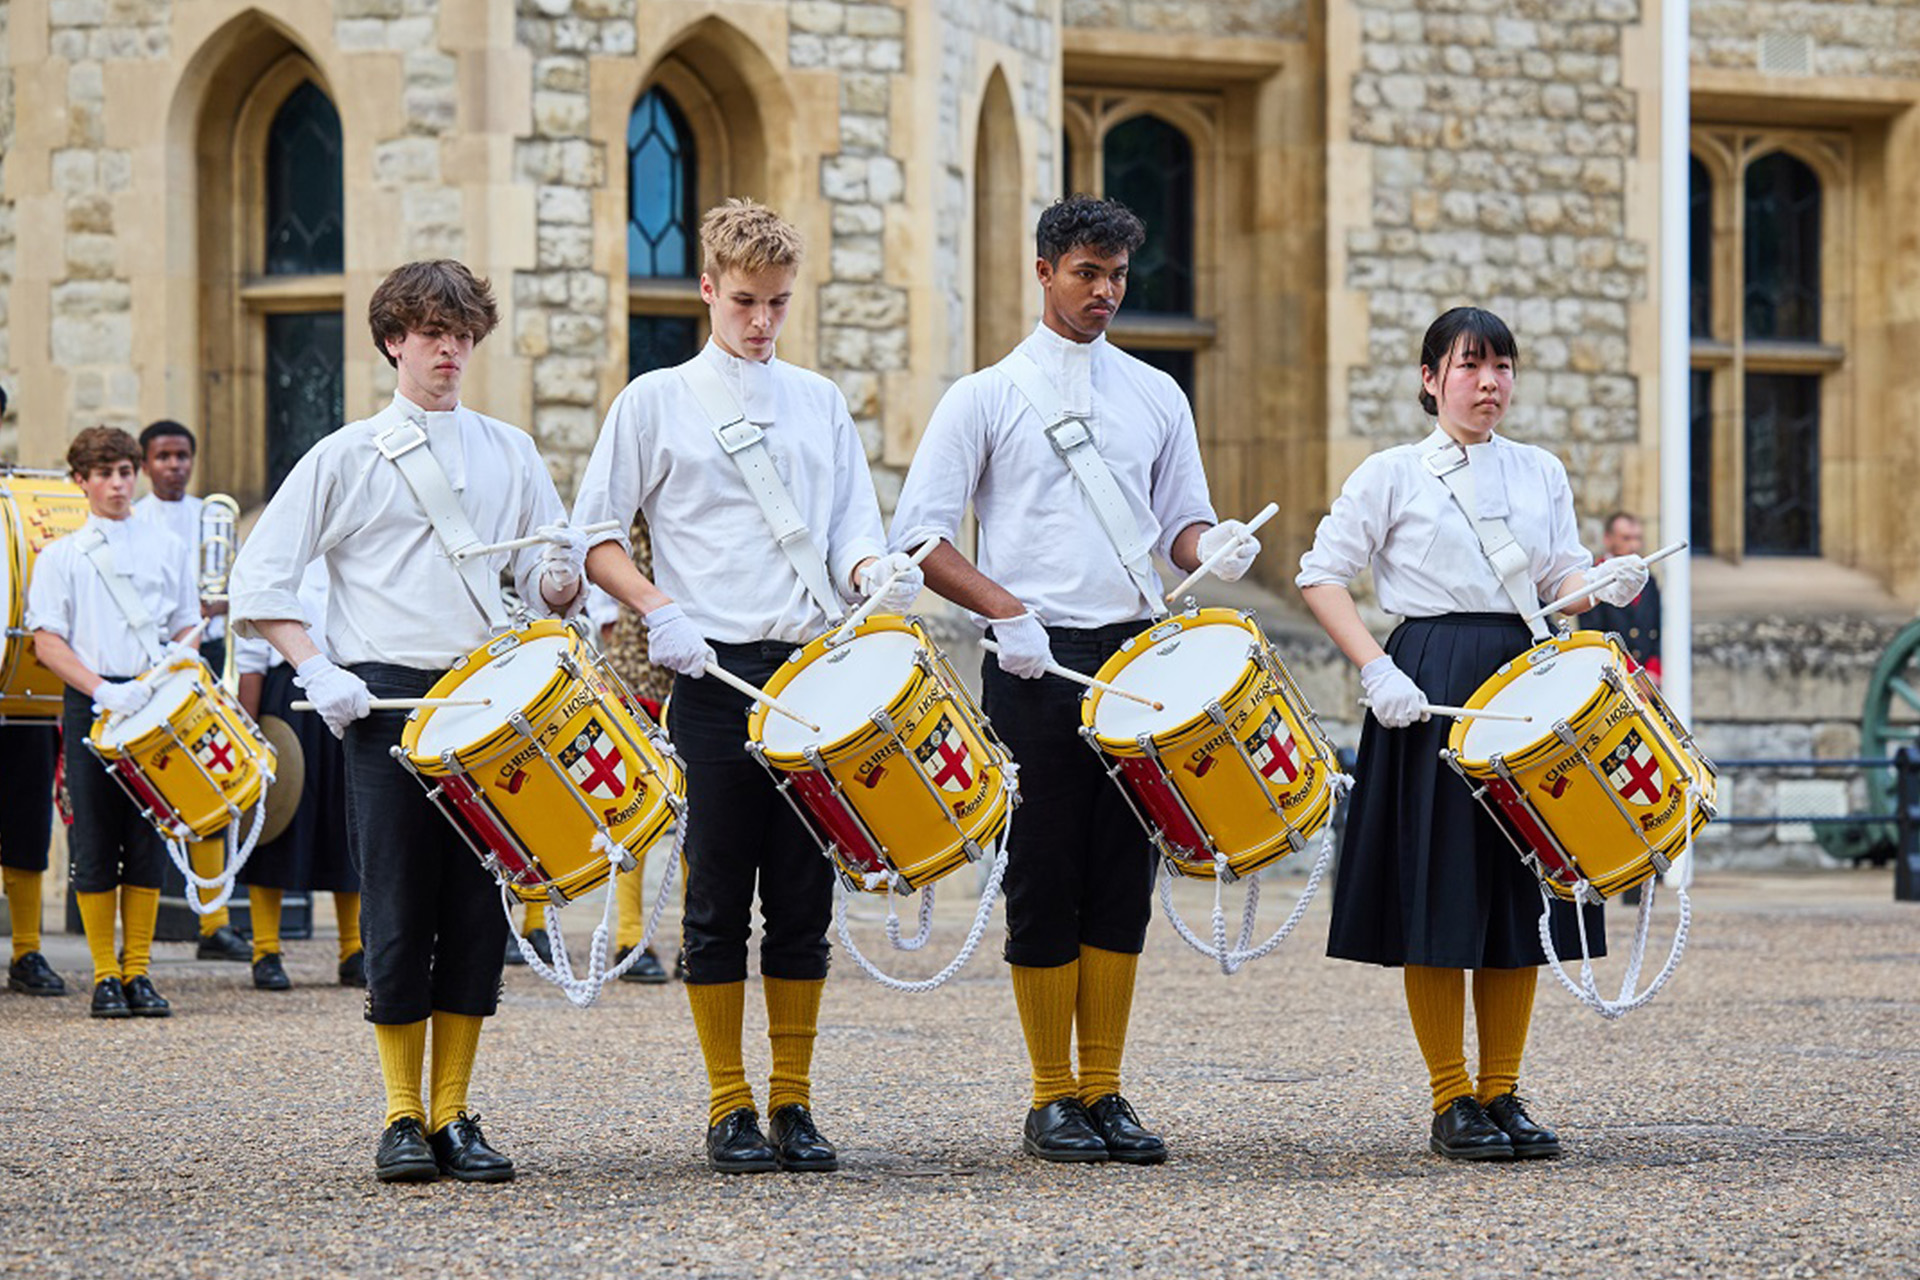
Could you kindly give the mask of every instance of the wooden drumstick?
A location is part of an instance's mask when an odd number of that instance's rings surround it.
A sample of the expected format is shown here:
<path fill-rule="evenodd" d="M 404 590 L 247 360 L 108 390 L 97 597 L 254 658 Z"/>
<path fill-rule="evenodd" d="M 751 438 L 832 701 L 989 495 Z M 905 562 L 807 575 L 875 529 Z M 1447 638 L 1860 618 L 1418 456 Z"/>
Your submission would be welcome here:
<path fill-rule="evenodd" d="M 820 732 L 820 726 L 812 722 L 795 710 L 779 701 L 762 689 L 732 674 L 714 662 L 707 662 L 704 666 L 705 672 L 738 691 L 756 700 L 764 703 L 773 710 L 797 722 L 816 734 Z"/>
<path fill-rule="evenodd" d="M 1139 694 L 1119 688 L 1111 683 L 1100 680 L 1050 661 L 1045 669 L 1048 673 L 1105 693 L 1147 706 L 1156 711 L 1165 711 L 1164 704 Z M 983 639 L 980 643 L 983 649 L 997 655 L 1000 651 L 999 646 L 992 640 Z"/>
<path fill-rule="evenodd" d="M 830 644 L 837 645 L 844 642 L 856 627 L 877 609 L 879 602 L 904 573 L 895 572 L 835 630 Z M 921 545 L 910 558 L 910 565 L 918 567 L 943 540 L 939 538 L 933 538 Z"/>
<path fill-rule="evenodd" d="M 375 710 L 404 710 L 420 708 L 429 709 L 456 706 L 491 706 L 493 701 L 489 698 L 417 697 L 376 698 L 370 698 L 370 709 Z M 310 701 L 296 700 L 290 704 L 292 711 L 314 711 L 316 706 Z"/>
<path fill-rule="evenodd" d="M 1533 717 L 1529 715 L 1493 712 L 1487 710 L 1429 703 L 1423 705 L 1423 712 L 1446 716 L 1457 719 L 1481 719 L 1520 723 L 1533 723 Z M 1371 709 L 1371 702 L 1364 698 L 1358 701 L 1362 707 Z"/>
<path fill-rule="evenodd" d="M 1619 575 L 1607 572 L 1603 567 L 1599 576 L 1581 588 L 1549 604 L 1527 616 L 1525 620 L 1531 622 L 1545 617 L 1591 596 Z M 1667 546 L 1644 558 L 1644 562 L 1648 567 L 1685 549 L 1691 544 L 1683 539 Z"/>
<path fill-rule="evenodd" d="M 546 536 L 537 534 L 497 543 L 471 547 L 460 554 L 459 558 L 464 560 L 500 552 L 517 550 L 551 541 Z M 620 530 L 624 527 L 621 521 L 610 520 L 578 527 L 579 532 L 589 535 Z"/>
<path fill-rule="evenodd" d="M 1171 603 L 1184 594 L 1198 581 L 1231 553 L 1239 544 L 1240 540 L 1236 539 L 1225 544 L 1197 566 L 1193 572 L 1164 597 L 1167 603 Z M 1275 515 L 1278 510 L 1277 502 L 1269 502 L 1246 526 L 1243 536 L 1251 535 Z"/>

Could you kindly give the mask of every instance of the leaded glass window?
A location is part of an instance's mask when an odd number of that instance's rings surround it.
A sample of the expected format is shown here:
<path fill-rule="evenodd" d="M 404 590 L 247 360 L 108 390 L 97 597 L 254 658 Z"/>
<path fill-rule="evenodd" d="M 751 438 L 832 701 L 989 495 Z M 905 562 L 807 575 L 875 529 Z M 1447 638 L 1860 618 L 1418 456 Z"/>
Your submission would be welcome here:
<path fill-rule="evenodd" d="M 1189 349 L 1128 348 L 1128 353 L 1145 363 L 1170 375 L 1179 386 L 1191 405 L 1194 394 L 1195 370 L 1195 352 Z"/>
<path fill-rule="evenodd" d="M 629 181 L 628 258 L 630 277 L 686 278 L 697 274 L 696 150 L 694 136 L 678 106 L 659 87 L 642 94 L 630 116 L 627 139 Z"/>
<path fill-rule="evenodd" d="M 1710 337 L 1712 332 L 1712 181 L 1705 166 L 1698 157 L 1690 157 L 1689 223 L 1690 297 L 1690 334 L 1695 337 Z"/>
<path fill-rule="evenodd" d="M 275 115 L 268 136 L 265 186 L 267 211 L 265 273 L 269 275 L 309 275 L 338 273 L 344 269 L 344 233 L 341 128 L 338 114 L 328 97 L 311 81 L 303 81 L 288 97 Z"/>
<path fill-rule="evenodd" d="M 271 495 L 306 451 L 344 422 L 344 323 L 339 310 L 272 314 L 266 315 L 266 338 L 268 489 Z"/>
<path fill-rule="evenodd" d="M 1690 409 L 1691 552 L 1697 555 L 1711 554 L 1713 550 L 1713 424 L 1711 396 L 1713 375 L 1710 370 L 1691 370 L 1689 375 Z"/>
<path fill-rule="evenodd" d="M 695 355 L 699 348 L 697 318 L 690 316 L 633 314 L 629 318 L 629 380 L 652 370 L 681 364 Z"/>
<path fill-rule="evenodd" d="M 1126 307 L 1139 313 L 1192 315 L 1194 308 L 1194 255 L 1195 227 L 1193 147 L 1183 132 L 1166 121 L 1149 114 L 1130 118 L 1108 130 L 1102 143 L 1104 194 L 1127 205 L 1144 221 L 1147 233 L 1145 244 L 1131 259 Z"/>
<path fill-rule="evenodd" d="M 1746 473 L 1745 550 L 1750 555 L 1819 555 L 1819 425 L 1820 377 L 1811 374 L 1747 374 L 1746 378 L 1745 469 Z"/>
<path fill-rule="evenodd" d="M 1820 338 L 1821 265 L 1821 186 L 1811 167 L 1785 152 L 1774 152 L 1753 162 L 1747 169 L 1745 187 L 1745 265 L 1744 298 L 1746 338 L 1817 342 Z"/>

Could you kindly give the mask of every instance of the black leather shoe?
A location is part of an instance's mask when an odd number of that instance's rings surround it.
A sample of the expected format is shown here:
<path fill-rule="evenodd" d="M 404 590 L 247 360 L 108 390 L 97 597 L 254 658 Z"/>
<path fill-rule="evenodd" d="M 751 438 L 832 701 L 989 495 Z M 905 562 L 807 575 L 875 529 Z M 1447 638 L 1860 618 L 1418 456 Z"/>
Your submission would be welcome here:
<path fill-rule="evenodd" d="M 669 975 L 650 947 L 641 954 L 621 977 L 621 981 L 653 985 L 664 984 L 670 982 Z M 616 954 L 616 965 L 625 958 L 632 948 L 623 948 Z"/>
<path fill-rule="evenodd" d="M 292 983 L 284 968 L 282 957 L 279 953 L 268 952 L 252 964 L 252 984 L 259 990 L 282 991 L 291 989 Z"/>
<path fill-rule="evenodd" d="M 251 940 L 230 925 L 222 925 L 212 933 L 200 937 L 196 952 L 196 959 L 248 963 L 252 958 Z"/>
<path fill-rule="evenodd" d="M 525 940 L 544 964 L 552 965 L 552 953 L 548 932 L 544 929 L 534 929 L 525 933 Z M 526 961 L 520 949 L 519 942 L 513 936 L 509 936 L 506 946 L 505 962 L 510 965 L 524 965 Z"/>
<path fill-rule="evenodd" d="M 170 1003 L 156 991 L 148 976 L 143 974 L 128 980 L 125 985 L 124 996 L 128 1008 L 135 1017 L 169 1017 L 172 1011 Z"/>
<path fill-rule="evenodd" d="M 1486 1116 L 1509 1137 L 1515 1159 L 1545 1158 L 1561 1155 L 1561 1145 L 1556 1133 L 1533 1121 L 1524 1108 L 1523 1101 L 1516 1092 L 1508 1092 L 1484 1105 Z"/>
<path fill-rule="evenodd" d="M 817 1131 L 807 1106 L 799 1104 L 787 1104 L 773 1111 L 769 1120 L 768 1139 L 781 1169 L 796 1172 L 834 1171 L 839 1167 L 836 1148 Z"/>
<path fill-rule="evenodd" d="M 1166 1147 L 1162 1138 L 1141 1126 L 1131 1105 L 1120 1094 L 1110 1094 L 1098 1099 L 1087 1107 L 1087 1112 L 1094 1128 L 1103 1140 L 1110 1158 L 1117 1161 L 1139 1164 L 1158 1164 L 1166 1159 Z"/>
<path fill-rule="evenodd" d="M 479 1117 L 463 1111 L 448 1125 L 427 1138 L 439 1172 L 462 1182 L 503 1182 L 513 1179 L 515 1169 L 512 1161 L 489 1146 L 481 1131 Z"/>
<path fill-rule="evenodd" d="M 758 1126 L 756 1113 L 751 1107 L 740 1107 L 729 1113 L 709 1128 L 706 1138 L 707 1157 L 710 1167 L 717 1173 L 753 1173 L 774 1171 L 780 1167 L 778 1157 Z"/>
<path fill-rule="evenodd" d="M 1472 1096 L 1461 1096 L 1433 1117 L 1430 1148 L 1434 1153 L 1456 1160 L 1508 1160 L 1514 1157 L 1513 1144 L 1504 1131 L 1489 1118 L 1486 1112 Z"/>
<path fill-rule="evenodd" d="M 437 1180 L 439 1167 L 420 1120 L 410 1116 L 401 1118 L 388 1125 L 381 1137 L 375 1161 L 376 1177 L 383 1182 L 431 1182 Z"/>
<path fill-rule="evenodd" d="M 66 994 L 66 987 L 63 980 L 51 967 L 43 955 L 37 951 L 29 951 L 10 964 L 7 986 L 9 990 L 33 996 L 60 996 Z"/>
<path fill-rule="evenodd" d="M 1095 1128 L 1084 1105 L 1076 1097 L 1057 1100 L 1029 1110 L 1024 1124 L 1023 1147 L 1027 1154 L 1053 1162 L 1100 1162 L 1110 1158 L 1106 1142 Z"/>
<path fill-rule="evenodd" d="M 367 980 L 365 954 L 364 950 L 358 950 L 339 963 L 338 970 L 338 984 L 346 987 L 367 988 Z"/>
<path fill-rule="evenodd" d="M 95 984 L 89 1014 L 95 1018 L 124 1018 L 132 1016 L 120 978 L 108 977 Z"/>

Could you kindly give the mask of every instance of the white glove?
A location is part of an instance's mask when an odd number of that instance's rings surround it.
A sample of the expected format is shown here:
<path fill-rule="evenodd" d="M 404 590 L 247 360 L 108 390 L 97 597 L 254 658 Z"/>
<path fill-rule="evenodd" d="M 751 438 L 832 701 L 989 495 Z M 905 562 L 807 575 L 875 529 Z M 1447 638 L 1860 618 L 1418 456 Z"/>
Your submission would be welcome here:
<path fill-rule="evenodd" d="M 1612 573 L 1618 575 L 1593 593 L 1595 598 L 1601 602 L 1619 607 L 1630 605 L 1643 591 L 1649 579 L 1649 569 L 1644 559 L 1638 555 L 1626 555 L 1610 559 L 1595 569 L 1595 574 Z"/>
<path fill-rule="evenodd" d="M 998 650 L 997 659 L 1002 670 L 1022 679 L 1038 679 L 1047 673 L 1047 667 L 1053 663 L 1049 638 L 1044 627 L 1036 616 L 1028 612 L 1014 618 L 990 620 Z"/>
<path fill-rule="evenodd" d="M 198 648 L 183 641 L 176 640 L 168 642 L 163 651 L 160 665 L 169 666 L 182 661 L 198 663 L 202 657 Z"/>
<path fill-rule="evenodd" d="M 1425 708 L 1429 700 L 1415 682 L 1396 666 L 1390 657 L 1383 655 L 1364 666 L 1361 671 L 1362 682 L 1374 717 L 1384 728 L 1397 729 L 1430 718 Z"/>
<path fill-rule="evenodd" d="M 695 678 L 703 676 L 705 664 L 717 661 L 717 656 L 700 632 L 677 603 L 668 603 L 642 616 L 648 630 L 648 657 L 650 662 Z"/>
<path fill-rule="evenodd" d="M 105 682 L 97 687 L 93 695 L 93 708 L 96 713 L 106 711 L 122 716 L 129 716 L 139 711 L 151 699 L 152 691 L 149 686 L 138 681 Z"/>
<path fill-rule="evenodd" d="M 316 654 L 299 664 L 295 671 L 295 682 L 336 737 L 343 738 L 348 724 L 371 713 L 371 696 L 367 686 L 359 677 L 337 666 L 323 654 Z"/>
<path fill-rule="evenodd" d="M 897 552 L 868 560 L 856 573 L 857 584 L 862 596 L 871 600 L 879 592 L 878 612 L 902 614 L 911 606 L 924 586 L 924 576 L 919 566 L 912 564 L 909 554 Z M 889 576 L 897 572 L 902 576 L 882 592 Z"/>
<path fill-rule="evenodd" d="M 579 585 L 584 573 L 584 563 L 588 548 L 586 535 L 580 529 L 563 523 L 540 525 L 534 532 L 545 540 L 540 562 L 540 577 L 551 585 L 555 594 L 568 595 Z"/>
<path fill-rule="evenodd" d="M 1248 570 L 1261 548 L 1258 539 L 1248 532 L 1244 521 L 1228 520 L 1210 527 L 1200 535 L 1196 548 L 1200 560 L 1204 562 L 1223 547 L 1232 544 L 1234 549 L 1210 570 L 1213 575 L 1225 583 L 1239 580 Z"/>

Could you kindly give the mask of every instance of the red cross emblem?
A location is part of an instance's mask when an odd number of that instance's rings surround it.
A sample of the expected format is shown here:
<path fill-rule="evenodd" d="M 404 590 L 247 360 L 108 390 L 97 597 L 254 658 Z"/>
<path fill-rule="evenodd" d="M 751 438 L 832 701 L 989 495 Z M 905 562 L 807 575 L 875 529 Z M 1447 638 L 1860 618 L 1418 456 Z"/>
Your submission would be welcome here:
<path fill-rule="evenodd" d="M 204 767 L 215 774 L 228 774 L 235 770 L 234 746 L 231 740 L 217 724 L 208 730 L 193 746 L 194 757 Z"/>
<path fill-rule="evenodd" d="M 965 792 L 973 786 L 969 748 L 949 717 L 943 715 L 932 733 L 915 750 L 916 758 L 932 770 L 933 779 L 942 789 L 953 792 Z"/>
<path fill-rule="evenodd" d="M 1657 760 L 1636 729 L 1630 729 L 1618 746 L 1609 754 L 1606 761 L 1607 775 L 1610 784 L 1622 798 L 1639 805 L 1653 805 L 1661 799 L 1664 787 L 1664 779 Z"/>
<path fill-rule="evenodd" d="M 559 761 L 571 778 L 590 795 L 600 799 L 615 800 L 623 796 L 628 786 L 625 761 L 613 741 L 596 719 L 590 719 L 580 733 L 559 752 Z"/>
<path fill-rule="evenodd" d="M 1298 746 L 1289 729 L 1276 710 L 1271 712 L 1252 737 L 1244 743 L 1254 765 L 1265 779 L 1272 781 L 1277 773 L 1281 775 L 1283 782 L 1289 784 L 1297 780 L 1299 775 Z"/>

